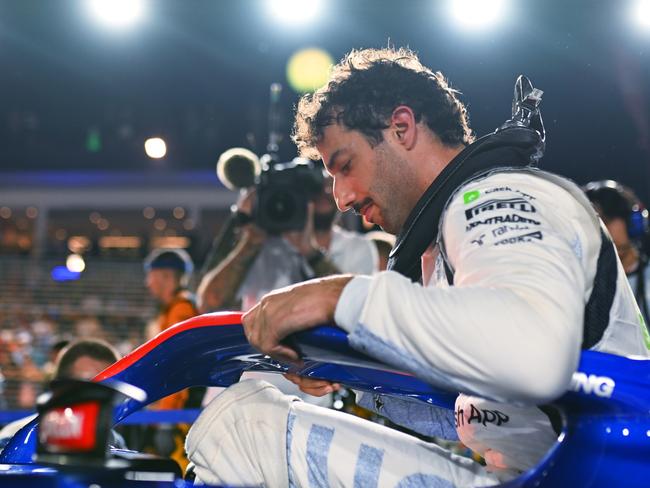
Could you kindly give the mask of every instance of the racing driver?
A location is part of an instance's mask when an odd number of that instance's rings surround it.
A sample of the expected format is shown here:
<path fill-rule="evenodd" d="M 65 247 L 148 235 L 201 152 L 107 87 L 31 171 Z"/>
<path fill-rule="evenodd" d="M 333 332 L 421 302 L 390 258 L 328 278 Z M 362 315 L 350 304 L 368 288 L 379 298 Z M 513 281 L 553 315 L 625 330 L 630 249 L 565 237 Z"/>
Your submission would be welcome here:
<path fill-rule="evenodd" d="M 328 84 L 298 103 L 294 137 L 303 157 L 321 157 L 328 172 L 334 177 L 334 195 L 341 210 L 353 209 L 398 238 L 387 271 L 371 276 L 338 276 L 323 278 L 271 292 L 242 318 L 248 340 L 259 350 L 281 360 L 298 361 L 298 354 L 282 341 L 289 334 L 331 321 L 346 330 L 353 347 L 437 386 L 459 392 L 454 413 L 421 403 L 366 393 L 358 395 L 358 402 L 421 434 L 455 436 L 486 459 L 486 467 L 404 433 L 339 412 L 319 408 L 283 394 L 265 382 L 244 381 L 231 386 L 205 409 L 191 430 L 186 445 L 198 479 L 207 483 L 251 486 L 488 486 L 507 480 L 534 466 L 558 437 L 558 423 L 546 405 L 568 389 L 582 348 L 648 358 L 650 342 L 645 338 L 639 311 L 607 232 L 579 188 L 568 180 L 534 168 L 544 149 L 544 132 L 538 108 L 542 93 L 525 80 L 518 80 L 512 118 L 493 133 L 473 142 L 465 107 L 440 73 L 426 68 L 409 49 L 389 49 L 351 51 L 333 70 Z M 336 385 L 295 376 L 290 378 L 308 392 L 318 395 L 331 391 Z"/>

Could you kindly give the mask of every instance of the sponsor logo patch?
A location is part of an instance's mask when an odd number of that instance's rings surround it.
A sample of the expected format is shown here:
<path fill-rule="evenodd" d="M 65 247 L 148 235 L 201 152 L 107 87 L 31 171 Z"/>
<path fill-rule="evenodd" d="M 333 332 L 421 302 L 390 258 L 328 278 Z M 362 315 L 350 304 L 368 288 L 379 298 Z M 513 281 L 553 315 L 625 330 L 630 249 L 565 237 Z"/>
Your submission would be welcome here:
<path fill-rule="evenodd" d="M 497 237 L 507 233 L 517 231 L 527 230 L 530 228 L 525 225 L 520 225 L 504 225 L 492 230 L 492 236 Z"/>
<path fill-rule="evenodd" d="M 583 373 L 584 372 L 575 372 L 573 375 L 570 387 L 571 390 L 577 392 L 582 392 L 586 394 L 593 394 L 600 397 L 607 398 L 611 397 L 615 388 L 615 383 L 613 379 L 609 377 Z"/>
<path fill-rule="evenodd" d="M 478 215 L 485 212 L 502 209 L 516 210 L 521 212 L 532 213 L 536 212 L 535 207 L 527 200 L 523 198 L 512 198 L 508 199 L 496 199 L 488 200 L 465 211 L 466 220 L 471 220 Z"/>
<path fill-rule="evenodd" d="M 465 193 L 464 192 L 463 198 L 464 204 L 468 204 L 478 199 L 480 195 L 480 191 L 476 190 L 472 190 L 474 191 L 469 191 Z"/>
<path fill-rule="evenodd" d="M 94 450 L 96 443 L 96 430 L 100 408 L 99 402 L 89 401 L 65 407 L 54 408 L 43 415 L 38 429 L 39 441 L 48 452 L 81 452 Z"/>
<path fill-rule="evenodd" d="M 484 242 L 485 234 L 481 234 L 480 236 L 470 241 L 471 244 L 475 244 L 479 246 L 483 246 Z"/>
<path fill-rule="evenodd" d="M 541 231 L 536 231 L 518 236 L 509 237 L 496 242 L 494 245 L 496 246 L 501 245 L 521 243 L 527 242 L 531 242 L 535 240 L 542 240 L 543 236 Z"/>
<path fill-rule="evenodd" d="M 482 225 L 506 224 L 511 223 L 517 223 L 535 225 L 540 225 L 539 221 L 521 216 L 516 214 L 510 214 L 510 215 L 490 217 L 483 220 L 479 220 L 474 222 L 469 223 L 466 227 L 466 231 L 469 231 L 475 227 Z"/>
<path fill-rule="evenodd" d="M 498 192 L 513 192 L 518 194 L 530 200 L 535 200 L 535 197 L 531 195 L 517 189 L 513 189 L 507 186 L 503 187 L 497 187 L 488 189 L 484 191 L 484 194 L 488 194 Z"/>
<path fill-rule="evenodd" d="M 491 424 L 498 426 L 509 422 L 509 416 L 499 410 L 481 409 L 477 408 L 471 403 L 469 413 L 464 409 L 460 408 L 455 411 L 455 427 L 463 427 L 467 423 L 468 425 L 475 424 L 481 424 L 484 426 Z"/>

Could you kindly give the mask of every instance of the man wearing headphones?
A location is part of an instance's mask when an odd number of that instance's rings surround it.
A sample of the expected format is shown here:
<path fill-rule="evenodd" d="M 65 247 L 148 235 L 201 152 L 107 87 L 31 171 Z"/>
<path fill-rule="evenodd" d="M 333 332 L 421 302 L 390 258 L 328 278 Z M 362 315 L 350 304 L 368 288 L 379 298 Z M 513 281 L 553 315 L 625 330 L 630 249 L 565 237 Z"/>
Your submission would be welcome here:
<path fill-rule="evenodd" d="M 650 316 L 649 309 L 650 297 L 650 274 L 646 271 L 648 261 L 644 246 L 648 228 L 648 211 L 631 189 L 613 180 L 589 182 L 584 188 L 587 196 L 606 225 L 614 243 L 640 309 L 644 317 L 647 327 Z"/>
<path fill-rule="evenodd" d="M 192 297 L 186 287 L 193 269 L 193 264 L 189 255 L 183 249 L 156 249 L 146 259 L 144 265 L 146 276 L 146 284 L 152 296 L 159 301 L 161 307 L 158 319 L 158 332 L 162 331 L 179 322 L 197 315 L 197 311 Z"/>
<path fill-rule="evenodd" d="M 151 295 L 160 303 L 160 310 L 157 320 L 157 332 L 161 332 L 177 323 L 198 315 L 196 307 L 192 296 L 186 287 L 193 269 L 193 263 L 187 252 L 181 249 L 156 249 L 149 254 L 144 263 L 146 275 L 146 283 Z M 182 469 L 186 468 L 188 462 L 185 456 L 183 447 L 184 439 L 189 428 L 186 424 L 172 425 L 162 424 L 157 426 L 153 441 L 156 450 L 162 455 L 168 455 L 180 464 Z M 190 407 L 190 390 L 184 390 L 164 398 L 157 402 L 157 408 L 164 410 L 172 410 Z"/>

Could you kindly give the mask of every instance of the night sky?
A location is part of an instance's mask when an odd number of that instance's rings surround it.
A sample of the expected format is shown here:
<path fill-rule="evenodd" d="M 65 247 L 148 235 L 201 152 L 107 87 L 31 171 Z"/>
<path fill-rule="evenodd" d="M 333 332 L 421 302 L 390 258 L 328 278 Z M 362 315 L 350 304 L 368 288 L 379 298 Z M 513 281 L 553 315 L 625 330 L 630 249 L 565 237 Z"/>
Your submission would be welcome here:
<path fill-rule="evenodd" d="M 269 83 L 285 81 L 285 65 L 292 52 L 311 45 L 325 49 L 337 60 L 353 47 L 408 46 L 419 53 L 424 63 L 447 76 L 469 106 L 470 120 L 478 136 L 494 129 L 509 116 L 513 84 L 518 73 L 525 73 L 544 93 L 542 110 L 547 129 L 547 152 L 541 167 L 569 176 L 581 183 L 594 179 L 615 178 L 633 187 L 643 199 L 650 201 L 650 28 L 639 30 L 628 14 L 633 1 L 508 1 L 505 19 L 493 29 L 468 31 L 459 27 L 448 14 L 446 1 L 404 0 L 400 1 L 328 0 L 318 21 L 304 26 L 286 26 L 270 18 L 263 0 L 150 0 L 147 14 L 140 24 L 114 32 L 92 21 L 82 0 L 1 0 L 0 5 L 0 171 L 95 170 L 173 171 L 213 168 L 219 154 L 230 146 L 246 146 L 262 154 L 266 141 Z M 152 162 L 141 150 L 144 138 L 159 134 L 168 141 L 169 153 L 163 161 Z M 288 136 L 296 94 L 286 87 L 282 94 L 283 132 Z M 94 153 L 87 147 L 90 132 L 99 135 L 102 148 Z M 285 139 L 280 149 L 286 160 L 296 155 L 292 144 Z"/>

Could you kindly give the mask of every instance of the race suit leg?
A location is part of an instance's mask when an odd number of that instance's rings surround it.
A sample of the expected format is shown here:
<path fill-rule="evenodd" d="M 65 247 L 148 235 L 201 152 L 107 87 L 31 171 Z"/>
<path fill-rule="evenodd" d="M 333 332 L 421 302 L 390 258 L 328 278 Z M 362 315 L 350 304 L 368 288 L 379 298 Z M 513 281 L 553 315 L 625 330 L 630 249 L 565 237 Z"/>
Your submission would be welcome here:
<path fill-rule="evenodd" d="M 283 394 L 267 382 L 250 380 L 231 386 L 211 402 L 201 414 L 190 431 L 186 445 L 188 456 L 195 465 L 196 479 L 204 483 L 215 484 L 278 487 L 416 487 L 487 486 L 499 483 L 497 478 L 472 460 L 455 455 L 437 446 L 377 424 L 343 413 L 308 404 Z"/>

